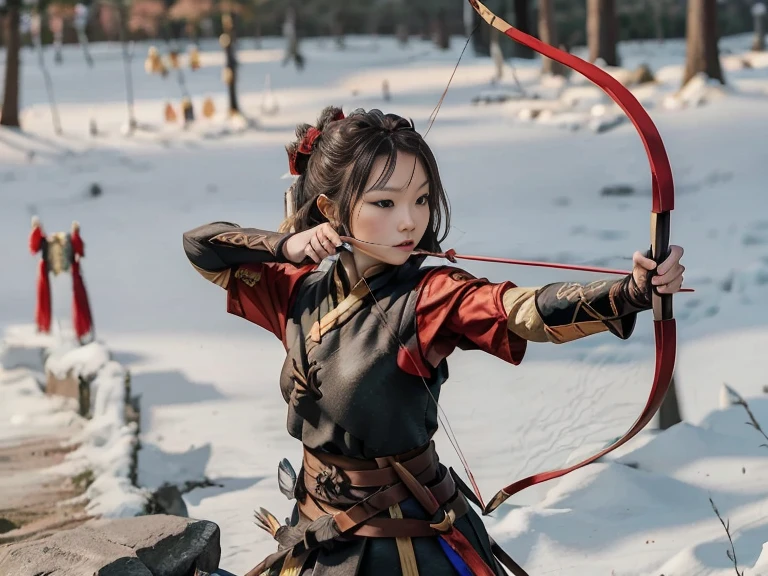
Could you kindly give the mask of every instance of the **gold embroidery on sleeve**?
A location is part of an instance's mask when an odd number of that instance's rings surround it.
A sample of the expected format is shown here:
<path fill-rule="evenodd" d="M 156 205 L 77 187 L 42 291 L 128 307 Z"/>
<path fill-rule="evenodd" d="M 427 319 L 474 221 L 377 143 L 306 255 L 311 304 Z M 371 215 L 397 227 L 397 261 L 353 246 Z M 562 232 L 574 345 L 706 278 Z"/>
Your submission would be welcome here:
<path fill-rule="evenodd" d="M 235 274 L 235 278 L 241 281 L 250 287 L 253 287 L 256 283 L 260 281 L 261 277 L 261 273 L 245 268 L 238 268 Z"/>
<path fill-rule="evenodd" d="M 264 234 L 252 233 L 250 234 L 238 231 L 225 232 L 212 237 L 210 241 L 235 246 L 241 246 L 253 250 L 260 250 L 264 249 L 273 255 L 276 255 L 276 247 L 282 237 L 276 234 L 271 238 Z"/>

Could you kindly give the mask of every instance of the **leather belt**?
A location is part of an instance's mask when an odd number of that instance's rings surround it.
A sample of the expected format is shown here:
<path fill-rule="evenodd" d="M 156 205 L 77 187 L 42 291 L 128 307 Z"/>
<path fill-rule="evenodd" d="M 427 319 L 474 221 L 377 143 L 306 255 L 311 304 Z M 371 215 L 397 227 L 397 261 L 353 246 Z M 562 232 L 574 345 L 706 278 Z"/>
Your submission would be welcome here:
<path fill-rule="evenodd" d="M 453 477 L 448 473 L 432 486 L 425 485 L 432 482 L 439 472 L 439 464 L 432 441 L 428 445 L 405 455 L 365 461 L 311 451 L 305 448 L 304 456 L 303 479 L 307 492 L 306 497 L 298 502 L 299 511 L 311 521 L 325 515 L 331 514 L 340 532 L 346 536 L 377 537 L 415 537 L 434 536 L 451 529 L 453 522 L 467 513 L 469 507 L 463 494 L 457 492 Z M 390 507 L 411 497 L 415 497 L 430 515 L 442 508 L 444 512 L 444 520 L 436 523 L 425 520 L 377 517 L 380 513 L 388 511 Z M 376 492 L 345 509 L 335 506 L 333 494 L 323 488 L 328 481 L 341 483 L 350 488 L 381 488 Z"/>

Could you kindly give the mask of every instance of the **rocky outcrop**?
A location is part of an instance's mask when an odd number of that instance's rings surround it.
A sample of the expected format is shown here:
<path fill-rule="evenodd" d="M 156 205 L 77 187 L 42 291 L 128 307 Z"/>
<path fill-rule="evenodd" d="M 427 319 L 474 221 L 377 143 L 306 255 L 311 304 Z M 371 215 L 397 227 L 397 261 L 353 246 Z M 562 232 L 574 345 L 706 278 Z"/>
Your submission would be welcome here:
<path fill-rule="evenodd" d="M 96 520 L 70 530 L 60 531 L 39 539 L 16 543 L 0 548 L 0 574 L 12 574 L 16 576 L 36 576 L 42 574 L 55 574 L 59 576 L 81 576 L 85 574 L 99 576 L 177 576 L 204 575 L 216 572 L 221 556 L 219 527 L 211 522 L 165 515 L 154 515 L 110 520 Z"/>

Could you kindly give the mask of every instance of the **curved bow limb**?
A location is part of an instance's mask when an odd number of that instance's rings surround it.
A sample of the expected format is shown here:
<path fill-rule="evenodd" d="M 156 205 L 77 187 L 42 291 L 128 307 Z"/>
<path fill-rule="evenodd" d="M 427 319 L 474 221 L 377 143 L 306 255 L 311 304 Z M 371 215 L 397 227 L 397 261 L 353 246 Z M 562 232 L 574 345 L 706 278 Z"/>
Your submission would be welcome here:
<path fill-rule="evenodd" d="M 659 132 L 649 115 L 630 91 L 604 70 L 571 54 L 560 50 L 516 29 L 496 15 L 478 0 L 468 0 L 477 13 L 489 24 L 510 38 L 533 49 L 544 56 L 561 63 L 580 73 L 599 87 L 618 104 L 632 122 L 643 142 L 650 164 L 653 198 L 651 224 L 651 239 L 652 257 L 659 265 L 669 253 L 670 221 L 670 212 L 674 207 L 674 187 L 670 163 Z M 490 514 L 512 495 L 532 485 L 562 476 L 593 462 L 627 442 L 645 427 L 659 409 L 668 389 L 674 368 L 676 351 L 676 325 L 674 320 L 671 295 L 659 294 L 655 288 L 652 296 L 656 345 L 656 360 L 653 384 L 644 409 L 633 424 L 621 438 L 598 453 L 572 466 L 533 475 L 510 484 L 498 492 L 482 510 L 485 515 Z"/>

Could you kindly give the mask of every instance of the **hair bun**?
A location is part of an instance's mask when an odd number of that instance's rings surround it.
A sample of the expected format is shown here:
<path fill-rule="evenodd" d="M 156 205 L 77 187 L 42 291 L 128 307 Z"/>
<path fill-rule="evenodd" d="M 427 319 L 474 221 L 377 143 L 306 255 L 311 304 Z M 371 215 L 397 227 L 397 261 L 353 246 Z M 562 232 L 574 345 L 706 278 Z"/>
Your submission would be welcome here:
<path fill-rule="evenodd" d="M 346 118 L 341 108 L 332 106 L 328 106 L 320 113 L 315 127 L 308 124 L 301 124 L 297 126 L 296 133 L 297 139 L 286 148 L 289 160 L 289 167 L 291 175 L 302 175 L 305 171 L 310 157 L 315 148 L 317 141 L 330 123 Z"/>

